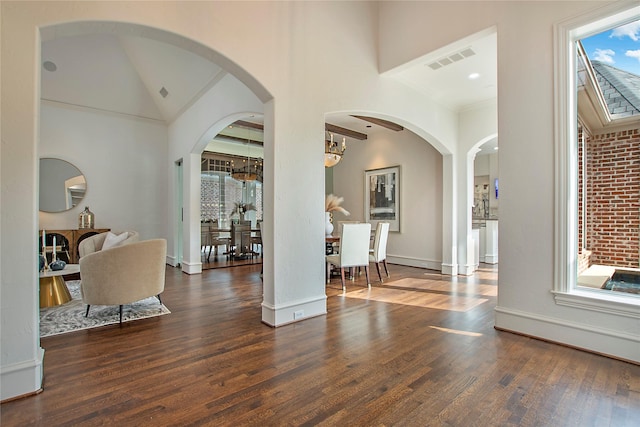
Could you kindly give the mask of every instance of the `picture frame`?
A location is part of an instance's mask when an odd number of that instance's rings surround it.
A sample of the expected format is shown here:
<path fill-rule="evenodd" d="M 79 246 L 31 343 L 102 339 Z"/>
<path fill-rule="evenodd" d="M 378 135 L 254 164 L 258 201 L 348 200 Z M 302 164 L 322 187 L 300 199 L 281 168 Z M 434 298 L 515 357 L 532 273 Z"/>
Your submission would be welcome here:
<path fill-rule="evenodd" d="M 365 170 L 365 210 L 365 222 L 371 223 L 373 230 L 379 222 L 386 222 L 390 223 L 389 231 L 400 232 L 400 198 L 401 170 L 400 166 L 394 166 L 379 169 Z"/>

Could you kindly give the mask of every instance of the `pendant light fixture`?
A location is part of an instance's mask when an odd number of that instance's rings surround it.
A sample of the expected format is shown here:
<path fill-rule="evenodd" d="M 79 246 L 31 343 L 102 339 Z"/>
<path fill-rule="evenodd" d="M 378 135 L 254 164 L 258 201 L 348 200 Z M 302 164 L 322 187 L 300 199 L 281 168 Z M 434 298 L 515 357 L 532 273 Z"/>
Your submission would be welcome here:
<path fill-rule="evenodd" d="M 232 162 L 232 169 L 231 176 L 236 180 L 245 182 L 252 181 L 261 180 L 262 172 L 262 166 L 261 162 L 257 159 L 253 159 L 253 165 L 252 167 L 250 153 L 250 147 L 251 141 L 250 136 L 250 129 L 248 129 L 247 146 L 247 158 L 242 160 L 243 164 L 240 168 L 234 168 Z"/>
<path fill-rule="evenodd" d="M 338 143 L 334 141 L 334 137 L 333 133 L 329 133 L 330 139 L 327 141 L 325 137 L 325 152 L 324 163 L 325 167 L 332 167 L 339 163 L 346 149 L 346 138 L 343 137 L 341 145 L 339 147 Z"/>

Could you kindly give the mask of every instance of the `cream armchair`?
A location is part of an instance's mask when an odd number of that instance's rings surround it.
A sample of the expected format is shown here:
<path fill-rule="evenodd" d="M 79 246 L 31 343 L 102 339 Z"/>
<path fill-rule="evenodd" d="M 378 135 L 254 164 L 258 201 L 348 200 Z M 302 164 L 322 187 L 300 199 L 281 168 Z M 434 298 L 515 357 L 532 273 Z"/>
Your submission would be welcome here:
<path fill-rule="evenodd" d="M 90 253 L 96 252 L 102 250 L 104 244 L 108 234 L 110 233 L 120 235 L 123 233 L 114 233 L 108 232 L 94 235 L 85 239 L 80 242 L 78 249 L 79 254 L 80 258 Z M 128 231 L 128 236 L 122 241 L 118 242 L 117 246 L 121 246 L 139 241 L 139 236 L 138 232 L 132 231 Z"/>
<path fill-rule="evenodd" d="M 165 239 L 153 239 L 128 244 L 87 254 L 80 258 L 81 291 L 83 303 L 87 304 L 86 317 L 91 305 L 120 305 L 120 323 L 122 323 L 122 315 L 123 305 L 132 303 L 156 295 L 161 303 L 160 294 L 164 291 L 165 279 L 166 249 L 167 244 Z"/>

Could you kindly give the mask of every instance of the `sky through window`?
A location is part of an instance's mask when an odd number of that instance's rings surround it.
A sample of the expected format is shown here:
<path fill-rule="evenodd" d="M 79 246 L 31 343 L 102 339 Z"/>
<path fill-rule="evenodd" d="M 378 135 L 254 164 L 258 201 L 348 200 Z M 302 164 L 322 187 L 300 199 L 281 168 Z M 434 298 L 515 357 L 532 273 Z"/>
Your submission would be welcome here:
<path fill-rule="evenodd" d="M 616 28 L 595 35 L 581 40 L 583 46 L 588 57 L 592 61 L 599 61 L 625 71 L 640 75 L 640 19 Z"/>

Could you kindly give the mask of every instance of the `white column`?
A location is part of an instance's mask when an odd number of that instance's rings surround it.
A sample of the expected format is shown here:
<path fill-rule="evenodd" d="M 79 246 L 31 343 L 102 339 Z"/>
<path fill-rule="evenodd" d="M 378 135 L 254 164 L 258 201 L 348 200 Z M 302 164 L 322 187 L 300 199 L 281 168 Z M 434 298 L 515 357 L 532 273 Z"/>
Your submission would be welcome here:
<path fill-rule="evenodd" d="M 471 151 L 459 156 L 458 160 L 460 181 L 457 190 L 459 211 L 457 219 L 458 241 L 460 248 L 458 254 L 459 270 L 459 274 L 466 275 L 470 275 L 474 273 L 478 266 L 478 260 L 475 253 L 477 243 L 472 228 L 472 212 L 474 181 L 474 162 L 476 154 L 480 149 L 472 149 Z"/>
<path fill-rule="evenodd" d="M 323 161 L 324 115 L 320 112 L 315 112 L 306 105 L 296 105 L 297 100 L 291 99 L 283 103 L 269 102 L 265 104 L 265 124 L 264 191 L 263 195 L 265 236 L 263 236 L 264 254 L 262 321 L 270 326 L 278 326 L 316 316 L 326 314 L 324 204 L 324 165 Z"/>
<path fill-rule="evenodd" d="M 454 155 L 443 155 L 443 223 L 442 260 L 441 271 L 443 274 L 458 275 L 458 267 L 456 219 L 457 215 L 456 190 L 456 179 Z"/>
<path fill-rule="evenodd" d="M 183 225 L 183 250 L 182 271 L 188 274 L 198 274 L 202 273 L 202 268 L 200 238 L 201 233 L 200 224 L 201 155 L 191 153 L 183 159 Z"/>

